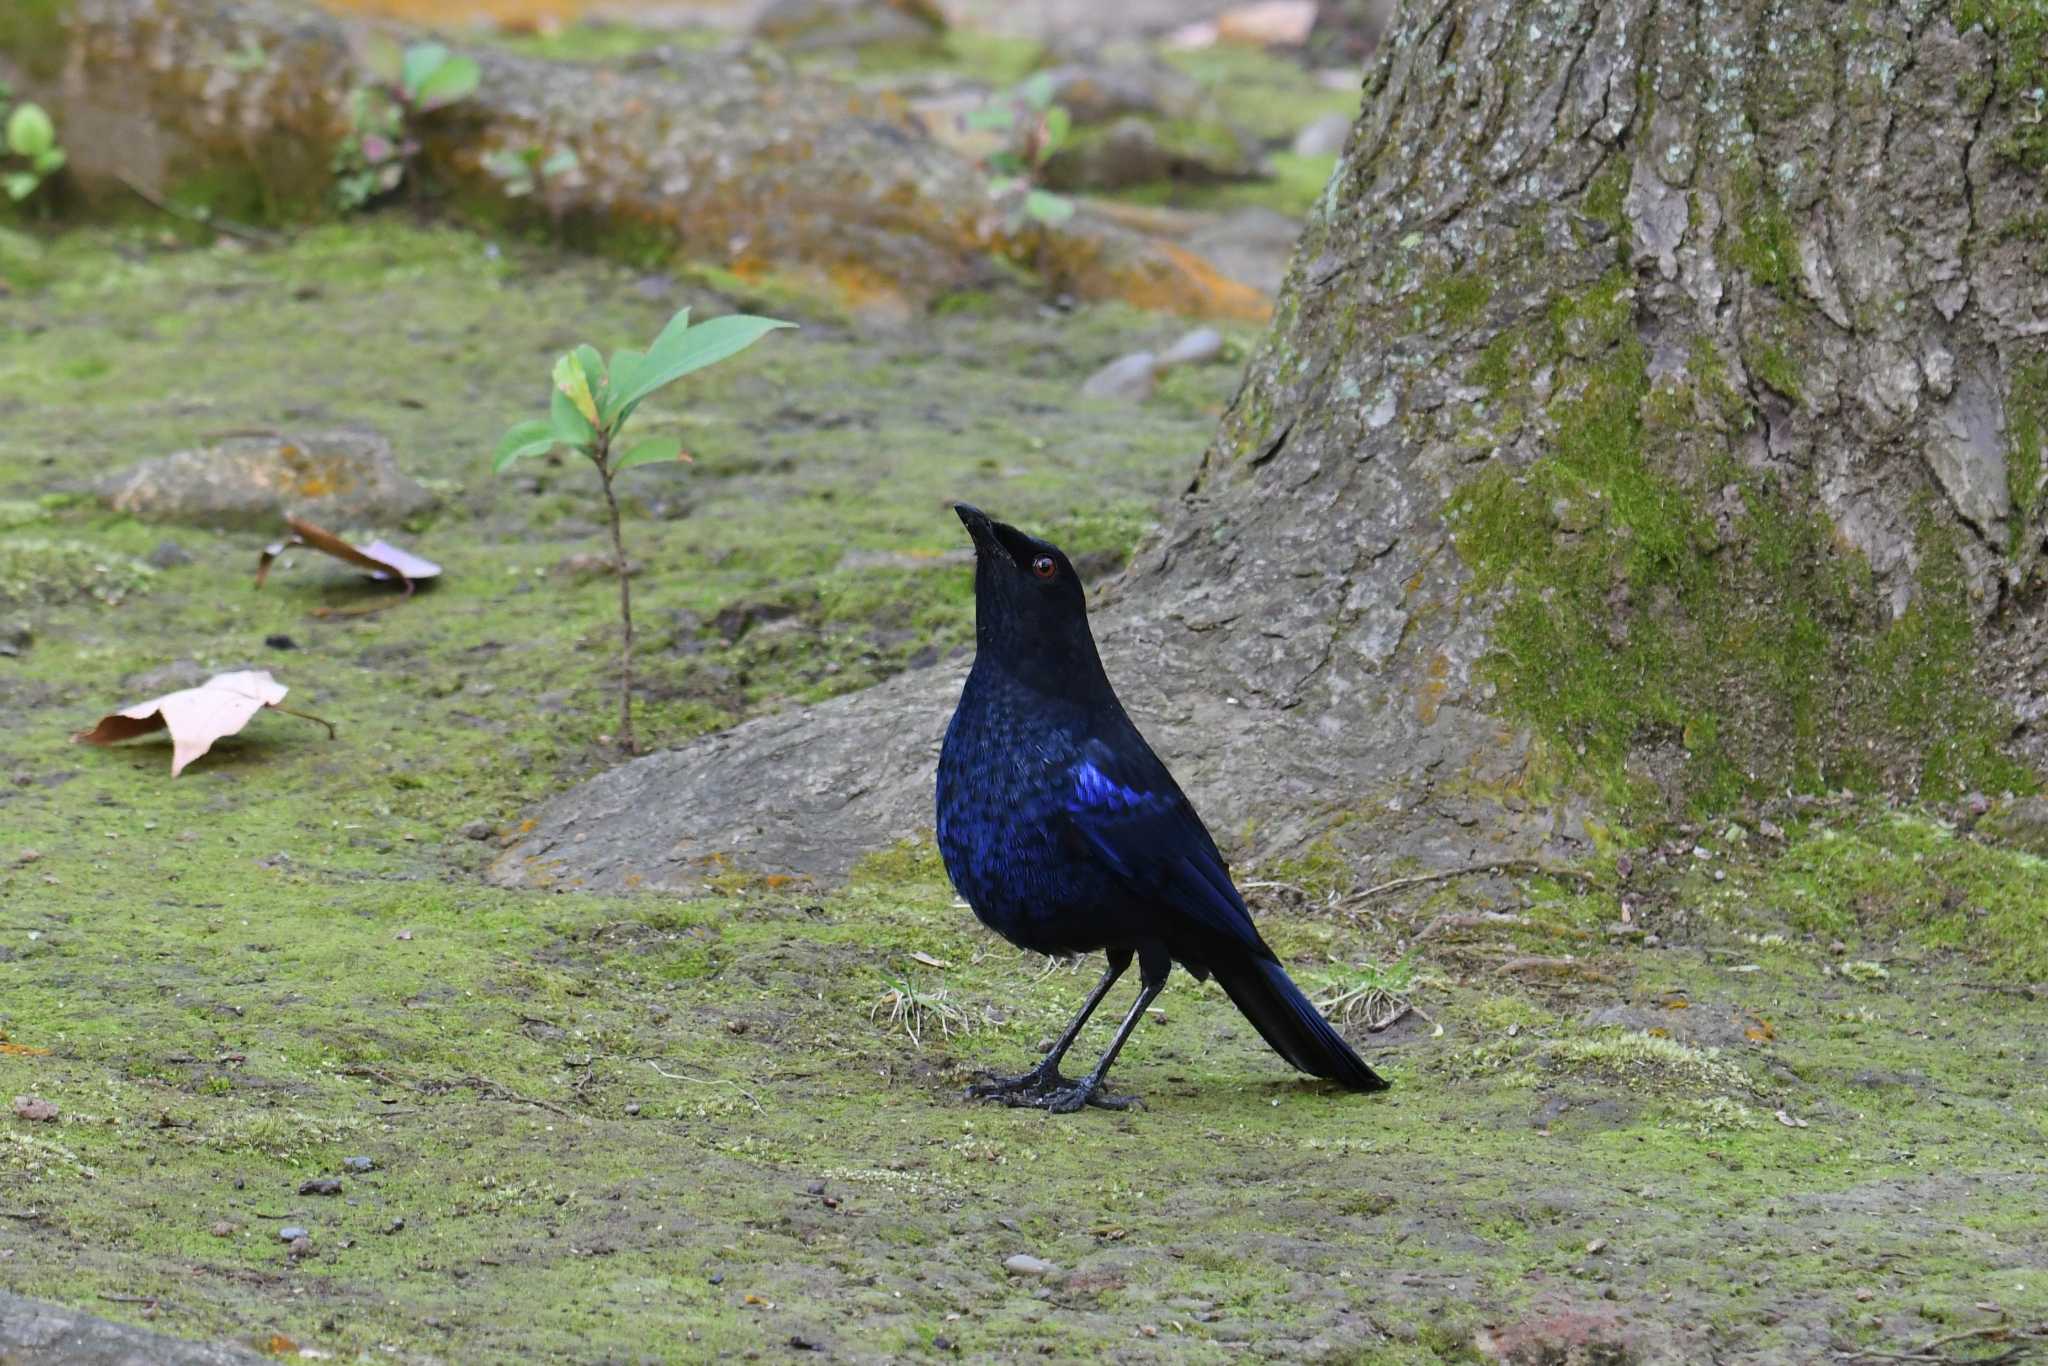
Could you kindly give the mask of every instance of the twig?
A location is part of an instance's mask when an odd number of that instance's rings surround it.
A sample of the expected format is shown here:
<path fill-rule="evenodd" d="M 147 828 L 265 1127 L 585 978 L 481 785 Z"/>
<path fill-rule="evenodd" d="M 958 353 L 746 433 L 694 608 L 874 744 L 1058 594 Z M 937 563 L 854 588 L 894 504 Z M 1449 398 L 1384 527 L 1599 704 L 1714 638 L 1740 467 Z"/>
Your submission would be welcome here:
<path fill-rule="evenodd" d="M 1580 870 L 1559 868 L 1532 860 L 1504 860 L 1422 874 L 1400 877 L 1350 894 L 1344 901 L 1361 901 L 1380 894 L 1412 886 L 1434 883 L 1462 876 L 1504 872 L 1525 872 L 1589 882 L 1595 880 L 1594 875 Z"/>
<path fill-rule="evenodd" d="M 2048 1344 L 2048 1320 L 2027 1328 L 2016 1328 L 2010 1325 L 1996 1325 L 1938 1336 L 1900 1353 L 1864 1349 L 1856 1350 L 1838 1350 L 1832 1355 L 1841 1360 L 1862 1360 L 1941 1363 L 1954 1363 L 1959 1366 L 1995 1366 L 2018 1361 L 2039 1349 L 2039 1344 Z M 2013 1346 L 1995 1356 L 1978 1358 L 1955 1358 L 1936 1350 L 1947 1345 L 1970 1340 L 1983 1340 L 1989 1342 L 2014 1342 Z"/>
<path fill-rule="evenodd" d="M 1367 1033 L 1383 1032 L 1411 1014 L 1420 1015 L 1424 1020 L 1433 1024 L 1433 1019 L 1411 1002 L 1404 1002 L 1399 1009 L 1382 1020 L 1365 1025 Z"/>
<path fill-rule="evenodd" d="M 581 1117 L 559 1105 L 543 1099 L 522 1095 L 480 1076 L 473 1076 L 456 1083 L 477 1091 L 487 1099 L 534 1106 L 569 1119 L 580 1119 Z"/>
<path fill-rule="evenodd" d="M 36 1221 L 41 1219 L 45 1216 L 42 1211 L 32 1209 L 21 1211 L 8 1210 L 0 1209 L 0 1218 L 6 1218 L 27 1221 Z"/>
<path fill-rule="evenodd" d="M 147 1295 L 128 1295 L 101 1293 L 96 1297 L 102 1301 L 114 1303 L 137 1303 L 158 1306 L 164 1304 L 161 1296 Z"/>
<path fill-rule="evenodd" d="M 1512 913 L 1492 912 L 1444 912 L 1435 917 L 1410 943 L 1417 944 L 1442 930 L 1476 928 L 1492 926 L 1503 927 L 1530 927 L 1533 923 L 1528 917 Z"/>
<path fill-rule="evenodd" d="M 666 1079 L 699 1085 L 728 1086 L 734 1089 L 752 1105 L 757 1112 L 765 1113 L 765 1107 L 752 1093 L 737 1083 L 727 1079 L 695 1077 L 666 1071 L 653 1058 L 641 1058 L 660 1076 Z"/>
<path fill-rule="evenodd" d="M 217 232 L 262 246 L 275 247 L 285 245 L 288 239 L 278 234 L 225 219 L 187 209 L 161 197 L 124 175 L 117 173 L 117 179 L 133 193 L 159 211 Z"/>

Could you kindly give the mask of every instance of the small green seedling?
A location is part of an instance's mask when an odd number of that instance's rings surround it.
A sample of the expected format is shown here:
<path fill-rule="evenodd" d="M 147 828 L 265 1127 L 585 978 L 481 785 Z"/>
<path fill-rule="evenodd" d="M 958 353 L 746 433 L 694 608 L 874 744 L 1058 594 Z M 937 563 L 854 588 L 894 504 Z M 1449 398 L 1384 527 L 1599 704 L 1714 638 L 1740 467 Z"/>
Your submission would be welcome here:
<path fill-rule="evenodd" d="M 0 185 L 12 201 L 21 202 L 66 164 L 66 154 L 57 142 L 54 122 L 41 106 L 27 100 L 8 108 L 12 90 L 0 81 L 0 110 L 6 110 L 4 133 L 5 169 L 0 171 Z"/>
<path fill-rule="evenodd" d="M 395 79 L 365 85 L 352 92 L 349 100 L 350 130 L 336 150 L 334 161 L 336 199 L 344 212 L 360 208 L 398 188 L 420 146 L 412 134 L 416 118 L 466 99 L 478 89 L 482 72 L 472 58 L 454 55 L 439 43 L 419 43 L 405 49 Z"/>
<path fill-rule="evenodd" d="M 620 663 L 620 744 L 627 753 L 637 752 L 631 718 L 631 658 L 633 639 L 629 574 L 614 483 L 618 474 L 640 465 L 689 460 L 676 437 L 653 437 L 621 449 L 619 435 L 644 399 L 683 376 L 734 356 L 773 330 L 796 326 L 789 322 L 743 314 L 727 315 L 691 327 L 687 308 L 676 314 L 645 351 L 615 350 L 608 363 L 588 343 L 560 356 L 554 367 L 549 419 L 520 422 L 507 432 L 497 448 L 494 469 L 501 474 L 521 460 L 566 447 L 590 460 L 599 475 L 606 501 L 619 595 L 622 636 Z"/>
<path fill-rule="evenodd" d="M 989 196 L 1004 205 L 1013 230 L 1028 219 L 1050 226 L 1063 222 L 1075 212 L 1072 200 L 1039 187 L 1038 181 L 1049 159 L 1067 142 L 1071 129 L 1070 112 L 1054 101 L 1055 84 L 1051 73 L 1041 72 L 1027 80 L 1010 96 L 997 98 L 967 116 L 968 127 L 1007 134 L 1005 145 L 985 157 L 983 164 L 990 173 Z"/>
<path fill-rule="evenodd" d="M 483 168 L 498 181 L 508 198 L 521 198 L 534 195 L 549 183 L 577 171 L 581 162 L 573 150 L 565 148 L 549 153 L 537 143 L 519 148 L 501 148 L 485 154 L 481 159 Z"/>

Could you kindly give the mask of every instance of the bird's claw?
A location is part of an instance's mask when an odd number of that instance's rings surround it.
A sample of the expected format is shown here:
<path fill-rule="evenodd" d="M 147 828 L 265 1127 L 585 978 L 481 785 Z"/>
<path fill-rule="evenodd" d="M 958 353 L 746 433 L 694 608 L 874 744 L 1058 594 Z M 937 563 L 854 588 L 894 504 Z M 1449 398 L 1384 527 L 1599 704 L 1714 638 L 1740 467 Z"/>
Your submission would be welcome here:
<path fill-rule="evenodd" d="M 1090 1106 L 1118 1111 L 1144 1107 L 1141 1099 L 1134 1095 L 1113 1095 L 1102 1089 L 1099 1083 L 1070 1081 L 1056 1071 L 1034 1072 L 1014 1077 L 992 1077 L 967 1089 L 967 1098 L 997 1101 L 1011 1107 L 1038 1108 L 1057 1114 L 1073 1113 Z"/>

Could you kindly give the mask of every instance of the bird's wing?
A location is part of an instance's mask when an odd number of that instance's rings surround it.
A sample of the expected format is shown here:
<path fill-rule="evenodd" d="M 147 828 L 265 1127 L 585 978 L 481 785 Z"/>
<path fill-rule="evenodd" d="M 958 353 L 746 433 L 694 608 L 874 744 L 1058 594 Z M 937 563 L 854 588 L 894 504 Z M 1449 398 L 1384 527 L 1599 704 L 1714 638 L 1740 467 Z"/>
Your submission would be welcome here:
<path fill-rule="evenodd" d="M 1147 749 L 1120 752 L 1096 738 L 1081 745 L 1081 754 L 1069 770 L 1071 785 L 1063 809 L 1084 846 L 1131 887 L 1185 914 L 1210 932 L 1269 955 L 1207 829 L 1158 759 Z"/>

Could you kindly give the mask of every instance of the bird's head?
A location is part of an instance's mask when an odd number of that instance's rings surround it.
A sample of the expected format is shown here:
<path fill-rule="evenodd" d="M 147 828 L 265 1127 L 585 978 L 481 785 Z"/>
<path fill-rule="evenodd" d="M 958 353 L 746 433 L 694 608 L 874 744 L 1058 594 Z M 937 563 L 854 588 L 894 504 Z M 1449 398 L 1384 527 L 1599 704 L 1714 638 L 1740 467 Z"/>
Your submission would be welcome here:
<path fill-rule="evenodd" d="M 1075 682 L 1102 672 L 1088 625 L 1083 587 L 1070 560 L 1058 547 L 995 520 L 971 505 L 955 502 L 954 509 L 973 540 L 976 554 L 975 587 L 978 650 L 996 652 L 1020 674 L 1052 681 L 1068 675 Z"/>

